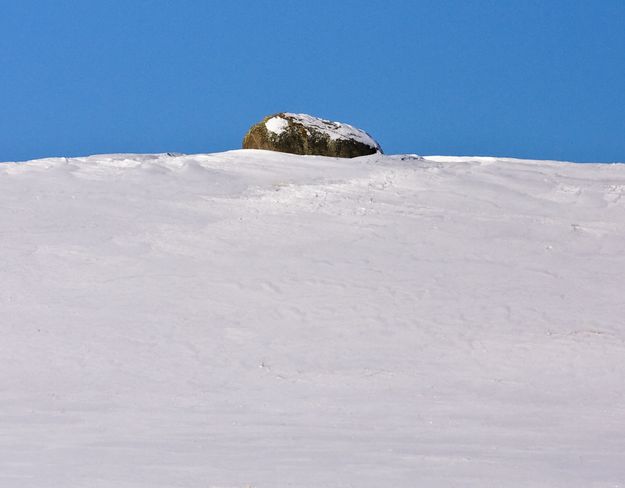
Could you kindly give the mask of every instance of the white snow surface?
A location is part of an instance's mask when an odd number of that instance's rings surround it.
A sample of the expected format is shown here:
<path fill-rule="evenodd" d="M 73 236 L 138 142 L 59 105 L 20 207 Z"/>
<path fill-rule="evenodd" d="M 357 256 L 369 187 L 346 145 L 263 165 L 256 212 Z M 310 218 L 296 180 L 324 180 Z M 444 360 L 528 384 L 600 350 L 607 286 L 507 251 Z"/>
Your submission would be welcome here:
<path fill-rule="evenodd" d="M 0 164 L 0 486 L 15 488 L 133 488 L 506 487 L 616 488 L 625 486 L 625 165 L 579 164 L 486 158 L 389 156 L 338 159 L 241 150 L 209 155 L 111 155 Z"/>
<path fill-rule="evenodd" d="M 281 117 L 277 116 L 269 119 L 265 122 L 266 129 L 271 132 L 278 135 L 283 133 L 288 126 L 288 121 Z"/>
<path fill-rule="evenodd" d="M 344 123 L 322 119 L 306 114 L 284 113 L 285 116 L 290 117 L 293 121 L 314 129 L 320 132 L 328 135 L 331 140 L 347 139 L 351 139 L 373 148 L 380 150 L 379 144 L 365 131 Z M 287 120 L 278 115 L 268 120 L 265 124 L 268 130 L 277 134 L 281 134 L 285 130 L 288 125 Z"/>

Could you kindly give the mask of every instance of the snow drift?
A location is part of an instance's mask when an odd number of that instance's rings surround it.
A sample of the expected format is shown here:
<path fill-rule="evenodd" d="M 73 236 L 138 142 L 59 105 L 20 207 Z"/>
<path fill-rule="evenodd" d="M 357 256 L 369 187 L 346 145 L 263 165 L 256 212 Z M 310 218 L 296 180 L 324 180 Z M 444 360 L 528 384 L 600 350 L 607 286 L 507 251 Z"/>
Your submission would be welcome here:
<path fill-rule="evenodd" d="M 114 155 L 0 164 L 0 486 L 22 487 L 394 487 L 618 487 L 625 481 L 625 166 L 469 158 L 376 155 L 348 160 L 243 150 L 205 156 Z"/>

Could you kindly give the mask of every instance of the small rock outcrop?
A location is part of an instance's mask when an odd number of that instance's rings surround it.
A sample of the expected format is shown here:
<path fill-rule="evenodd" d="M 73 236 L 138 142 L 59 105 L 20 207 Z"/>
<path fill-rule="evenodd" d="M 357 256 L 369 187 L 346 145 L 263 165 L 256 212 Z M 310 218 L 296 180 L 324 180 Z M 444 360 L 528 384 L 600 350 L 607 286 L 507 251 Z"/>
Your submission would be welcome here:
<path fill-rule="evenodd" d="M 243 149 L 262 149 L 304 155 L 314 155 L 349 158 L 383 152 L 380 146 L 367 132 L 347 124 L 317 118 L 306 114 L 279 113 L 264 118 L 261 122 L 252 126 L 243 139 Z"/>

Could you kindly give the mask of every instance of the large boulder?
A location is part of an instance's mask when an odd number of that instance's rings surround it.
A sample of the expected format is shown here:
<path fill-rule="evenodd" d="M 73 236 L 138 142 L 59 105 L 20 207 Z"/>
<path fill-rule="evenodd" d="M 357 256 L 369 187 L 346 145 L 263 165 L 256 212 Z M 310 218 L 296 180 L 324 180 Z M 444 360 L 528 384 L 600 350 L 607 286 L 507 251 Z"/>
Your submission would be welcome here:
<path fill-rule="evenodd" d="M 350 158 L 378 153 L 383 153 L 380 145 L 367 133 L 350 125 L 318 118 L 305 114 L 280 113 L 263 118 L 261 122 L 252 126 L 243 139 L 243 149 L 262 149 L 304 155 L 315 155 Z"/>

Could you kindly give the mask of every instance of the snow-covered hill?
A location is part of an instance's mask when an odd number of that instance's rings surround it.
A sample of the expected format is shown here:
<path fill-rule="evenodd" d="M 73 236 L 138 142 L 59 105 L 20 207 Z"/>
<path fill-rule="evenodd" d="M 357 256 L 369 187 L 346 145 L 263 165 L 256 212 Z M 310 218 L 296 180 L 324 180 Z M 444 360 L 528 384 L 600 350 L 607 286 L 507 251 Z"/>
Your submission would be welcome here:
<path fill-rule="evenodd" d="M 0 164 L 0 486 L 14 488 L 295 487 L 415 488 L 420 487 L 624 487 L 625 479 L 625 165 L 591 165 L 485 158 L 379 156 L 342 160 L 255 151 L 189 156 L 114 155 Z"/>

